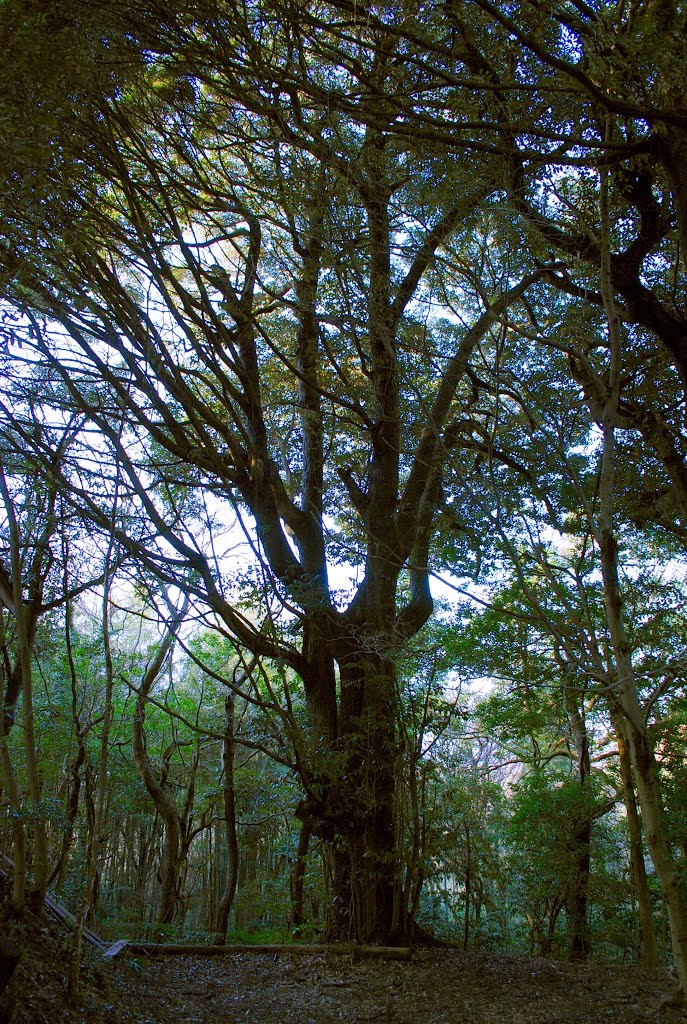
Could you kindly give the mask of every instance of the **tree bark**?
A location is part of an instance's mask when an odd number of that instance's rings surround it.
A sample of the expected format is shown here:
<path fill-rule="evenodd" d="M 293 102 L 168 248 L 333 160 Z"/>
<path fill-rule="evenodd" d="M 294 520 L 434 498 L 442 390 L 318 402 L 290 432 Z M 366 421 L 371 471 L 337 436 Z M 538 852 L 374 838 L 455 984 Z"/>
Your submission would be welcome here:
<path fill-rule="evenodd" d="M 637 807 L 630 755 L 620 714 L 615 704 L 611 700 L 610 707 L 611 718 L 618 742 L 619 760 L 628 828 L 630 865 L 634 892 L 638 905 L 641 941 L 641 959 L 644 966 L 653 971 L 658 965 L 658 953 L 650 892 L 644 859 L 641 824 Z"/>
<path fill-rule="evenodd" d="M 30 889 L 30 903 L 37 913 L 41 911 L 48 881 L 48 850 L 45 817 L 41 806 L 42 788 L 37 755 L 33 698 L 32 634 L 23 595 L 22 582 L 22 543 L 15 509 L 5 477 L 4 468 L 0 468 L 0 489 L 7 517 L 11 557 L 11 571 L 18 650 L 22 688 L 23 739 L 28 787 L 28 794 L 34 820 L 32 829 L 34 864 L 34 882 Z"/>
<path fill-rule="evenodd" d="M 290 881 L 291 908 L 289 925 L 294 935 L 298 935 L 306 922 L 304 908 L 304 883 L 307 865 L 307 858 L 310 841 L 312 834 L 312 829 L 309 823 L 305 822 L 300 825 L 299 840 L 295 860 L 292 866 Z"/>
<path fill-rule="evenodd" d="M 399 752 L 396 731 L 394 666 L 387 658 L 370 650 L 357 652 L 341 662 L 341 732 L 339 744 L 346 760 L 321 799 L 306 801 L 315 812 L 310 821 L 313 831 L 331 842 L 335 895 L 334 931 L 331 938 L 355 937 L 357 942 L 396 942 L 406 923 L 398 920 L 400 901 L 400 882 L 396 868 L 397 853 L 395 829 L 395 790 Z"/>
<path fill-rule="evenodd" d="M 240 899 L 237 905 L 236 916 L 236 924 L 238 928 L 249 927 L 255 918 L 251 904 L 251 895 L 255 901 L 258 895 L 257 890 L 258 864 L 258 844 L 260 836 L 260 827 L 249 823 L 243 829 L 239 864 L 238 885 Z"/>
<path fill-rule="evenodd" d="M 0 709 L 0 764 L 6 789 L 11 816 L 14 860 L 11 903 L 13 913 L 19 918 L 23 918 L 26 908 L 27 843 L 22 818 L 22 804 L 19 784 L 8 746 L 5 724 L 5 709 L 4 704 Z M 4 697 L 5 690 L 4 667 L 5 639 L 5 610 L 0 608 L 0 691 Z"/>
<path fill-rule="evenodd" d="M 99 871 L 105 847 L 105 837 L 103 833 L 106 815 L 108 783 L 109 742 L 113 711 L 114 675 L 110 639 L 110 597 L 111 575 L 114 547 L 114 539 L 111 534 L 105 559 L 103 578 L 102 619 L 103 647 L 105 658 L 105 685 L 103 719 L 100 744 L 97 785 L 94 790 L 92 773 L 88 769 L 88 759 L 86 758 L 87 769 L 84 776 L 87 819 L 86 864 L 84 892 L 81 907 L 77 916 L 72 939 L 72 945 L 68 976 L 67 995 L 71 1003 L 76 1004 L 79 996 L 81 953 L 83 933 L 86 922 L 94 918 L 100 892 L 100 878 Z M 66 632 L 73 700 L 75 701 L 77 680 L 71 645 L 71 605 L 67 603 Z"/>
<path fill-rule="evenodd" d="M 573 823 L 571 841 L 572 845 L 571 852 L 573 863 L 572 878 L 566 898 L 570 947 L 569 955 L 571 960 L 584 962 L 588 959 L 590 950 L 588 918 L 589 887 L 591 856 L 592 819 L 583 803 L 581 810 L 583 817 Z M 584 717 L 574 691 L 566 686 L 564 694 L 564 700 L 568 720 L 574 740 L 579 782 L 583 793 L 587 791 L 590 773 L 589 741 Z"/>
<path fill-rule="evenodd" d="M 223 744 L 224 789 L 223 796 L 227 855 L 224 886 L 217 913 L 215 942 L 220 945 L 226 942 L 229 918 L 236 890 L 239 864 L 239 853 L 236 821 L 234 767 L 235 742 L 234 738 L 235 696 L 233 690 L 229 689 L 225 698 L 225 730 Z"/>
<path fill-rule="evenodd" d="M 591 856 L 590 852 L 592 828 L 591 819 L 586 819 L 574 829 L 572 838 L 573 876 L 566 898 L 566 907 L 568 914 L 568 929 L 570 941 L 570 960 L 584 962 L 588 959 L 590 950 L 588 919 L 589 885 Z"/>
<path fill-rule="evenodd" d="M 164 824 L 163 846 L 160 869 L 160 901 L 157 922 L 159 928 L 173 921 L 176 910 L 178 881 L 181 857 L 182 826 L 180 813 L 174 801 L 165 790 L 162 780 L 155 771 L 147 754 L 145 738 L 145 708 L 147 699 L 153 684 L 158 677 L 172 649 L 175 638 L 174 630 L 185 613 L 186 604 L 181 613 L 177 614 L 175 622 L 170 625 L 157 653 L 148 666 L 138 691 L 133 726 L 133 751 L 136 768 L 147 789 Z"/>
<path fill-rule="evenodd" d="M 463 944 L 463 951 L 468 950 L 470 923 L 470 908 L 471 894 L 472 872 L 472 855 L 471 840 L 469 826 L 464 821 L 463 826 L 465 835 L 466 845 L 465 888 L 464 911 Z"/>

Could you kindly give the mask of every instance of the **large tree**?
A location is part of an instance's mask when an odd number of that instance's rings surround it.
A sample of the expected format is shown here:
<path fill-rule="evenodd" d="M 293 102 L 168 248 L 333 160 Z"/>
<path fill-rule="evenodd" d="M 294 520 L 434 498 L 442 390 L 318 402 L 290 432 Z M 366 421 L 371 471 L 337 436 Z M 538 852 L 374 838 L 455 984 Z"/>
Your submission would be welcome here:
<path fill-rule="evenodd" d="M 482 283 L 462 253 L 466 225 L 493 191 L 485 155 L 453 161 L 421 140 L 406 141 L 393 130 L 405 102 L 426 89 L 424 68 L 409 60 L 408 42 L 389 27 L 323 9 L 304 34 L 275 8 L 219 6 L 213 13 L 137 27 L 151 52 L 150 66 L 89 120 L 82 178 L 67 180 L 53 203 L 69 205 L 71 227 L 58 238 L 33 221 L 37 245 L 6 243 L 6 294 L 24 318 L 8 327 L 50 368 L 55 384 L 46 401 L 78 410 L 92 431 L 63 477 L 74 502 L 105 530 L 111 527 L 103 495 L 121 487 L 127 509 L 114 526 L 118 542 L 165 581 L 180 584 L 211 608 L 231 637 L 261 657 L 279 659 L 303 680 L 310 716 L 309 731 L 295 749 L 305 796 L 298 814 L 333 846 L 339 929 L 366 939 L 389 940 L 409 929 L 399 909 L 400 869 L 396 846 L 394 790 L 399 757 L 396 662 L 403 645 L 431 615 L 428 563 L 433 519 L 456 390 L 474 346 L 539 275 L 523 270 L 520 281 L 492 262 Z M 230 507 L 239 513 L 260 566 L 264 599 L 257 623 L 238 608 L 227 565 L 217 558 L 218 535 Z M 443 286 L 438 253 L 451 254 L 452 292 L 462 291 L 462 323 L 434 311 Z M 341 597 L 329 569 L 337 561 L 358 566 L 358 583 Z"/>
<path fill-rule="evenodd" d="M 500 367 L 505 326 L 569 351 L 571 368 L 608 435 L 627 424 L 643 435 L 655 469 L 679 506 L 685 478 L 677 406 L 666 408 L 636 364 L 643 344 L 662 379 L 685 381 L 683 317 L 665 266 L 678 267 L 675 241 L 685 223 L 680 155 L 684 131 L 679 66 L 664 67 L 651 42 L 660 31 L 678 31 L 682 15 L 665 5 L 522 5 L 517 24 L 505 5 L 485 3 L 376 6 L 335 0 L 319 4 L 162 4 L 102 9 L 97 35 L 113 53 L 137 52 L 143 57 L 120 75 L 118 88 L 93 88 L 59 147 L 58 188 L 43 175 L 36 197 L 22 193 L 3 241 L 3 291 L 18 313 L 6 336 L 30 345 L 58 383 L 44 395 L 66 414 L 76 407 L 91 432 L 63 475 L 73 502 L 104 529 L 112 529 L 102 499 L 120 486 L 126 496 L 115 529 L 119 543 L 165 583 L 177 583 L 211 608 L 232 638 L 260 657 L 273 658 L 303 679 L 310 715 L 309 734 L 296 739 L 296 759 L 306 795 L 299 811 L 306 824 L 334 846 L 340 928 L 383 940 L 404 932 L 394 818 L 394 789 L 398 757 L 396 662 L 404 643 L 432 614 L 429 580 L 433 525 L 446 457 L 482 384 L 470 365 L 479 342 L 498 326 L 494 349 Z M 595 323 L 593 359 L 583 345 L 552 337 L 546 303 L 527 299 L 539 278 L 611 323 L 618 310 L 631 326 L 609 368 L 604 328 Z M 240 515 L 259 566 L 252 617 L 246 614 L 218 550 L 227 515 Z M 342 595 L 330 570 L 337 560 L 357 569 L 356 585 Z"/>

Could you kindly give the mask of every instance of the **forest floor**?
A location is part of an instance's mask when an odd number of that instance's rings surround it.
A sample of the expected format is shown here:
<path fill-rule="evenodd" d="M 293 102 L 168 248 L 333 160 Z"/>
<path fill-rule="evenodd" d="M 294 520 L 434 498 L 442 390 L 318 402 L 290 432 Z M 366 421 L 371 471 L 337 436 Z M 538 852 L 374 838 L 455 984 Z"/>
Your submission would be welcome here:
<path fill-rule="evenodd" d="M 678 1024 L 687 1021 L 687 1012 L 665 1004 L 673 981 L 666 972 L 647 973 L 633 966 L 585 965 L 448 949 L 416 949 L 411 962 L 359 960 L 340 954 L 311 955 L 246 953 L 209 957 L 169 955 L 132 958 L 125 953 L 105 961 L 96 950 L 85 948 L 81 974 L 81 997 L 77 1007 L 67 1008 L 65 994 L 69 947 L 69 935 L 48 921 L 29 917 L 24 924 L 1 924 L 0 931 L 18 942 L 24 953 L 5 996 L 0 997 L 0 1020 L 11 1004 L 7 1020 L 13 1024 L 292 1024 L 562 1024 Z"/>

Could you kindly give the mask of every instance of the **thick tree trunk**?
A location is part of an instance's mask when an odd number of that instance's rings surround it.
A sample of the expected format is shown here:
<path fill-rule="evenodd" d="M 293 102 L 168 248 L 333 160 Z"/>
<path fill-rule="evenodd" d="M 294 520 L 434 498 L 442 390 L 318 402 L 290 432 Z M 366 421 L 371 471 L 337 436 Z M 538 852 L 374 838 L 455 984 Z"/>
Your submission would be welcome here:
<path fill-rule="evenodd" d="M 367 651 L 357 650 L 340 660 L 341 689 L 340 730 L 329 776 L 316 792 L 311 791 L 297 812 L 302 821 L 329 843 L 333 874 L 334 906 L 331 915 L 330 939 L 354 939 L 359 942 L 389 944 L 399 940 L 406 922 L 400 920 L 400 885 L 395 827 L 395 787 L 399 752 L 396 734 L 395 681 L 393 662 L 373 651 L 371 642 Z"/>
<path fill-rule="evenodd" d="M 333 940 L 353 940 L 363 943 L 393 944 L 404 937 L 407 923 L 403 905 L 395 815 L 396 784 L 400 754 L 397 731 L 395 664 L 374 649 L 392 645 L 378 634 L 353 649 L 349 638 L 346 652 L 338 658 L 340 673 L 340 699 L 337 719 L 338 734 L 332 745 L 318 746 L 314 761 L 318 769 L 315 779 L 303 779 L 309 792 L 296 812 L 305 827 L 328 843 L 333 885 L 333 904 L 328 915 L 328 939 Z"/>

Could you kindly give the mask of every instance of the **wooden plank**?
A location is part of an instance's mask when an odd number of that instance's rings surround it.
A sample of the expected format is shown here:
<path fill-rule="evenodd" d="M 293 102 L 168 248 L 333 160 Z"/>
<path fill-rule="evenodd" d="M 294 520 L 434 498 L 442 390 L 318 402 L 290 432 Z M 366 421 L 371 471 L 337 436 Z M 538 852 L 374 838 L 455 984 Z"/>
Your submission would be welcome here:
<path fill-rule="evenodd" d="M 356 945 L 330 945 L 272 944 L 266 945 L 248 944 L 214 945 L 130 942 L 126 948 L 133 953 L 152 955 L 174 955 L 211 956 L 230 955 L 240 953 L 256 953 L 305 955 L 328 954 L 350 955 L 354 957 L 366 957 L 409 961 L 412 957 L 412 950 L 408 947 L 395 947 Z"/>
<path fill-rule="evenodd" d="M 72 926 L 75 924 L 75 917 L 61 904 L 57 901 L 48 893 L 45 894 L 45 904 L 48 910 L 62 923 Z"/>
<path fill-rule="evenodd" d="M 109 946 L 103 954 L 105 958 L 113 958 L 125 948 L 129 946 L 128 940 L 124 939 L 120 939 Z"/>
<path fill-rule="evenodd" d="M 110 948 L 110 943 L 104 941 L 88 928 L 84 927 L 83 930 L 83 937 L 92 945 L 104 954 Z"/>

